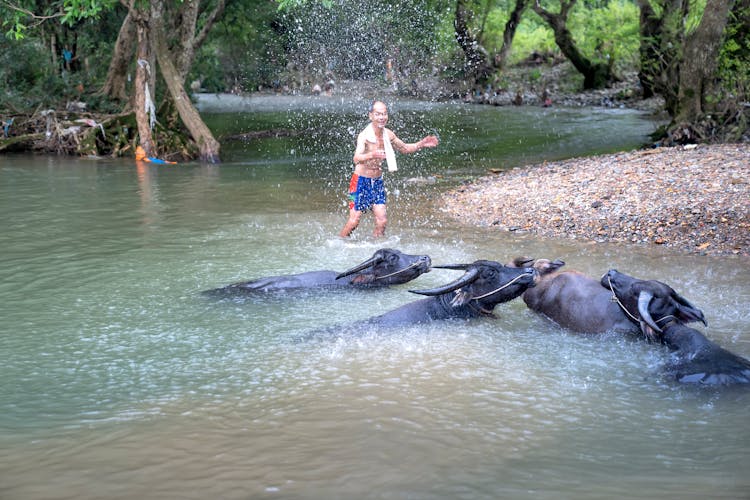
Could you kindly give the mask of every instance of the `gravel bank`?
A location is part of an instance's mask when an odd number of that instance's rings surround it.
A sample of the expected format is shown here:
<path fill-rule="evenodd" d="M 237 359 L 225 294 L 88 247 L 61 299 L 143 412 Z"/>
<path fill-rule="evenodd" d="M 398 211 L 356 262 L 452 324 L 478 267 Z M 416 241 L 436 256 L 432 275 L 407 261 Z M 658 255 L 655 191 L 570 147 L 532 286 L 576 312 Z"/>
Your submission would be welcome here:
<path fill-rule="evenodd" d="M 712 255 L 750 255 L 750 144 L 731 144 L 660 148 L 519 167 L 480 179 L 445 193 L 442 201 L 448 214 L 466 224 L 485 226 L 494 230 L 524 231 L 547 237 L 626 242 L 641 245 L 665 245 L 679 251 Z"/>

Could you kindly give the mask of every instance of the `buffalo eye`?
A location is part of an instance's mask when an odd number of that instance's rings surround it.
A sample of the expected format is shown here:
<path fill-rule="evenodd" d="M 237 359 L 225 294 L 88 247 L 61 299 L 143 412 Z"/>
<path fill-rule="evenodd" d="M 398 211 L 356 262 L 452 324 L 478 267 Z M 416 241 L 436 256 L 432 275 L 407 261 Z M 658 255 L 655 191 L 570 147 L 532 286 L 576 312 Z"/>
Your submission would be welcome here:
<path fill-rule="evenodd" d="M 494 281 L 497 275 L 497 271 L 494 269 L 490 268 L 481 273 L 482 278 L 487 281 Z"/>

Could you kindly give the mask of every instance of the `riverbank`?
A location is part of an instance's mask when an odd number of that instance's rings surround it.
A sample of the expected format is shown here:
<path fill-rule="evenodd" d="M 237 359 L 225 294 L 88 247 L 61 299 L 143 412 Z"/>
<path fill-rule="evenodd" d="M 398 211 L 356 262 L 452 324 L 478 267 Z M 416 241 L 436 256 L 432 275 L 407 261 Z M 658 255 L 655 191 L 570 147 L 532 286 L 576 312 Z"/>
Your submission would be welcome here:
<path fill-rule="evenodd" d="M 683 252 L 711 255 L 750 255 L 750 144 L 725 144 L 660 148 L 523 166 L 484 177 L 445 193 L 441 201 L 445 213 L 465 224 L 485 226 L 490 230 L 527 232 L 545 237 L 583 239 L 596 242 L 615 241 L 639 245 L 662 245 Z"/>
<path fill-rule="evenodd" d="M 339 80 L 334 82 L 330 95 L 320 91 L 314 92 L 312 86 L 293 88 L 264 89 L 250 95 L 302 96 L 306 95 L 335 96 L 356 96 L 386 99 L 401 97 L 430 101 L 458 101 L 470 104 L 479 104 L 497 106 L 552 106 L 575 107 L 587 106 L 629 108 L 660 114 L 664 112 L 664 101 L 661 97 L 643 98 L 637 71 L 631 71 L 624 73 L 608 87 L 594 90 L 582 90 L 583 76 L 567 61 L 559 61 L 552 63 L 523 63 L 507 68 L 499 79 L 492 84 L 478 86 L 470 81 L 458 80 L 450 81 L 437 75 L 416 77 L 410 80 L 401 80 L 388 83 L 377 80 Z"/>
<path fill-rule="evenodd" d="M 304 87 L 265 89 L 247 94 L 209 94 L 214 100 L 214 111 L 225 111 L 238 102 L 253 110 L 262 109 L 264 102 L 271 101 L 275 110 L 281 101 L 288 100 L 290 106 L 300 106 L 300 99 L 306 99 L 305 106 L 324 107 L 327 100 L 338 103 L 344 98 L 352 101 L 405 98 L 429 101 L 451 101 L 499 106 L 514 105 L 537 106 L 544 105 L 570 107 L 591 106 L 624 107 L 659 113 L 664 109 L 661 98 L 642 100 L 636 72 L 629 72 L 607 88 L 581 92 L 582 77 L 568 61 L 551 64 L 521 64 L 508 68 L 494 84 L 479 88 L 469 81 L 446 79 L 438 75 L 416 77 L 410 80 L 400 80 L 387 83 L 380 80 L 339 80 L 331 83 L 330 93 L 319 90 L 323 85 L 310 82 Z M 4 127 L 0 142 L 0 152 L 31 152 L 35 153 L 117 157 L 134 154 L 134 143 L 137 139 L 134 113 L 113 114 L 90 108 L 85 101 L 61 102 L 57 108 L 30 109 L 25 112 L 0 109 L 0 117 Z M 155 132 L 164 160 L 183 160 L 193 157 L 197 153 L 183 130 L 163 126 L 158 120 Z M 198 93 L 193 96 L 200 111 L 206 111 L 205 95 Z"/>

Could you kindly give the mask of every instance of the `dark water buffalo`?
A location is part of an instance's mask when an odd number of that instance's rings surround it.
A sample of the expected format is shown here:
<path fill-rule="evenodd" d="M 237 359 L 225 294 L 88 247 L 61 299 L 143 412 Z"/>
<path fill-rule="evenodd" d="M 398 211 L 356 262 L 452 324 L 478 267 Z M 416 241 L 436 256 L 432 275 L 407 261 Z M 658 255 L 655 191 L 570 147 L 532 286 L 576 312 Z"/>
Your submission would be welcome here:
<path fill-rule="evenodd" d="M 365 328 L 374 326 L 381 327 L 402 326 L 452 318 L 466 319 L 484 316 L 493 316 L 493 310 L 497 304 L 509 301 L 519 296 L 530 287 L 534 286 L 539 274 L 533 268 L 511 268 L 494 261 L 478 260 L 471 264 L 460 264 L 434 267 L 461 270 L 466 271 L 462 277 L 448 284 L 436 288 L 424 290 L 409 290 L 413 293 L 428 296 L 427 298 L 412 302 L 378 316 L 373 317 L 357 324 Z"/>
<path fill-rule="evenodd" d="M 750 383 L 750 361 L 726 350 L 707 338 L 699 331 L 684 324 L 699 321 L 706 324 L 703 313 L 678 294 L 670 287 L 662 282 L 641 280 L 624 274 L 615 270 L 611 270 L 601 278 L 601 284 L 611 290 L 617 301 L 633 321 L 639 324 L 646 335 L 662 342 L 673 351 L 673 356 L 667 367 L 667 373 L 680 382 L 713 385 L 744 384 Z"/>
<path fill-rule="evenodd" d="M 547 317 L 561 326 L 580 333 L 602 333 L 610 331 L 627 332 L 637 332 L 638 328 L 612 300 L 612 292 L 601 285 L 599 281 L 587 276 L 579 271 L 571 270 L 559 271 L 566 264 L 561 260 L 533 259 L 525 257 L 518 257 L 510 264 L 517 267 L 530 266 L 538 271 L 540 278 L 536 286 L 527 290 L 521 297 L 530 309 Z"/>
<path fill-rule="evenodd" d="M 431 266 L 431 258 L 426 255 L 412 255 L 403 253 L 399 250 L 386 248 L 376 251 L 369 259 L 346 271 L 342 272 L 327 270 L 314 271 L 297 274 L 265 277 L 249 281 L 236 283 L 206 292 L 213 295 L 225 295 L 243 293 L 274 292 L 316 288 L 362 288 L 381 287 L 406 283 L 429 271 Z"/>

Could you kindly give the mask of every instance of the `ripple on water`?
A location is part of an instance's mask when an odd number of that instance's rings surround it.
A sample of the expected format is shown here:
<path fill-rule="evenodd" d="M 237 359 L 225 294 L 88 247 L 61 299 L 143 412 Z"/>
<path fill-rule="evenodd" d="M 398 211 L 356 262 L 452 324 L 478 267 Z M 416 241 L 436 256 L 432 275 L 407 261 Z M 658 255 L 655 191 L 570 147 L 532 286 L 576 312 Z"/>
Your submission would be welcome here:
<path fill-rule="evenodd" d="M 6 221 L 19 221 L 0 235 L 4 253 L 0 269 L 1 351 L 0 422 L 0 468 L 5 496 L 75 498 L 127 497 L 242 498 L 278 495 L 292 498 L 380 496 L 586 498 L 726 495 L 739 498 L 748 488 L 745 460 L 750 439 L 746 421 L 749 391 L 704 390 L 679 386 L 658 375 L 668 355 L 663 348 L 611 335 L 573 335 L 528 312 L 520 300 L 497 307 L 498 319 L 456 322 L 299 341 L 307 332 L 376 315 L 415 299 L 407 290 L 437 286 L 455 279 L 457 271 L 436 269 L 405 286 L 369 293 L 313 293 L 260 299 L 210 300 L 199 291 L 255 277 L 325 268 L 344 269 L 367 258 L 382 245 L 430 255 L 437 265 L 485 259 L 506 261 L 517 255 L 559 258 L 595 277 L 612 267 L 639 277 L 664 280 L 705 311 L 710 325 L 706 334 L 748 357 L 746 306 L 750 285 L 741 260 L 684 256 L 623 246 L 547 240 L 457 225 L 441 218 L 438 209 L 424 210 L 435 191 L 398 184 L 387 239 L 370 240 L 371 217 L 351 240 L 334 238 L 346 218 L 340 200 L 341 169 L 333 164 L 319 170 L 307 160 L 259 159 L 245 158 L 215 169 L 192 165 L 152 171 L 150 192 L 130 164 L 21 168 L 21 175 L 36 178 L 35 189 L 8 189 L 13 183 L 0 183 Z M 413 163 L 413 169 L 428 175 L 518 161 L 475 152 L 456 123 L 452 134 L 444 131 L 446 155 Z M 497 110 L 487 110 L 482 119 L 492 120 Z M 465 154 L 447 145 L 465 144 Z"/>

